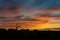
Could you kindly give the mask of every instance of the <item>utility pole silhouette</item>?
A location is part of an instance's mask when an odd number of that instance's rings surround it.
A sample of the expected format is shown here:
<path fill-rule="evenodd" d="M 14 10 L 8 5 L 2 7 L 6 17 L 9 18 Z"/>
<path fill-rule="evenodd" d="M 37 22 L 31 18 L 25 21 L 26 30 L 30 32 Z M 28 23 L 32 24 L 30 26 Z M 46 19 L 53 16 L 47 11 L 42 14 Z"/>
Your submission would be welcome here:
<path fill-rule="evenodd" d="M 16 24 L 16 29 L 17 31 L 19 27 L 22 27 L 20 25 Z"/>

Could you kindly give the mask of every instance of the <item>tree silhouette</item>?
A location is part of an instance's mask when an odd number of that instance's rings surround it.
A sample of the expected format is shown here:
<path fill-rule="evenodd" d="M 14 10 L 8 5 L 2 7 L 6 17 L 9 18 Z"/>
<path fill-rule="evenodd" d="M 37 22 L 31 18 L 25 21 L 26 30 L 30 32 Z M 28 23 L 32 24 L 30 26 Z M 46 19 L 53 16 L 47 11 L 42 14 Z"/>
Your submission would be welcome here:
<path fill-rule="evenodd" d="M 22 27 L 20 25 L 16 24 L 16 29 L 17 31 L 19 27 Z"/>

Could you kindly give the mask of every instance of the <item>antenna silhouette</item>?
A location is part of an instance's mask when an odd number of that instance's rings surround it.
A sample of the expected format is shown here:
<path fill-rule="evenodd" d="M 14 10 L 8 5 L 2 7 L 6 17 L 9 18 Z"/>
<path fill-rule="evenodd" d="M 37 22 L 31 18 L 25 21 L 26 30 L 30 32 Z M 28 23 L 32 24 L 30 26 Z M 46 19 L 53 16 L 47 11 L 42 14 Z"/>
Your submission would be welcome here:
<path fill-rule="evenodd" d="M 19 27 L 22 27 L 20 25 L 16 24 L 16 29 L 17 31 Z"/>

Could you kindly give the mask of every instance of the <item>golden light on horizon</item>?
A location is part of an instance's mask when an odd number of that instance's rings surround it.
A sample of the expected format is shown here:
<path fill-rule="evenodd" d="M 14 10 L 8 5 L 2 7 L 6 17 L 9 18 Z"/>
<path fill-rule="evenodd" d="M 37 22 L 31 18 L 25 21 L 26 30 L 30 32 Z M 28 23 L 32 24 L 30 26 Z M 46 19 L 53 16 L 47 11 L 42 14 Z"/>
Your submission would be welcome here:
<path fill-rule="evenodd" d="M 18 29 L 28 29 L 32 30 L 37 29 L 37 30 L 41 29 L 50 28 L 60 28 L 60 22 L 58 23 L 51 22 L 51 20 L 57 21 L 54 19 L 56 19 L 60 20 L 60 17 L 43 17 L 36 15 L 38 16 L 34 16 L 34 14 L 39 14 L 43 13 L 44 14 L 52 12 L 56 12 L 54 11 L 59 12 L 60 10 L 40 10 L 35 12 L 35 10 L 33 13 L 29 13 L 32 15 L 23 14 L 25 15 L 21 18 L 25 17 L 23 18 L 26 18 L 26 21 L 25 19 L 21 20 L 20 21 L 19 16 L 21 16 L 20 13 L 20 9 L 18 7 L 16 10 L 12 11 L 4 10 L 6 11 L 1 13 L 5 13 L 0 15 L 1 16 L 7 16 L 8 18 L 5 19 L 7 20 L 13 20 L 15 21 L 10 21 L 0 22 L 0 28 L 11 29 L 9 28 L 16 29 L 16 24 L 20 25 L 21 27 Z M 29 18 L 33 18 L 31 22 Z M 1 19 L 5 20 L 4 18 Z M 13 16 L 15 18 L 12 18 Z M 8 17 L 10 16 L 11 18 Z M 18 18 L 16 18 L 17 16 Z M 28 21 L 28 19 L 29 19 L 29 20 Z M 34 20 L 33 21 L 33 19 L 34 19 Z M 35 20 L 37 21 L 34 21 Z M 50 23 L 49 24 L 49 22 L 50 22 Z M 11 16 L 12 16 L 12 17 L 11 17 Z"/>
<path fill-rule="evenodd" d="M 17 24 L 22 26 L 18 29 L 20 30 L 21 29 L 27 29 L 32 30 L 37 29 L 37 30 L 49 28 L 60 28 L 60 23 L 41 23 L 38 21 L 29 21 L 31 22 L 27 21 L 21 21 L 21 23 Z M 10 28 L 15 29 L 16 28 L 16 24 L 6 23 L 8 24 L 4 24 L 0 25 L 1 26 L 5 26 L 3 28 L 9 29 Z"/>

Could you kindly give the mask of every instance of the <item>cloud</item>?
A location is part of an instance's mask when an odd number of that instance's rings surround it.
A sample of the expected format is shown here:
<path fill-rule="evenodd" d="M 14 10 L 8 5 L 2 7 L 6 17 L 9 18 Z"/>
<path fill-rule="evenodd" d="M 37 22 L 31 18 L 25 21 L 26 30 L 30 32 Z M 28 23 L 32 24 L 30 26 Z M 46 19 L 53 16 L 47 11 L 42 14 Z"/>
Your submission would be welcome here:
<path fill-rule="evenodd" d="M 58 11 L 56 12 L 52 12 L 44 14 L 46 13 L 38 13 L 37 15 L 37 13 L 33 15 L 37 16 L 46 17 L 60 17 L 60 12 Z"/>
<path fill-rule="evenodd" d="M 31 18 L 24 18 L 26 19 L 21 19 L 19 20 L 30 21 L 37 21 L 37 19 Z"/>
<path fill-rule="evenodd" d="M 5 22 L 5 20 L 0 20 L 0 22 Z"/>
<path fill-rule="evenodd" d="M 60 12 L 51 12 L 53 13 L 49 13 L 48 16 L 55 17 L 60 17 Z"/>
<path fill-rule="evenodd" d="M 0 22 L 12 21 L 13 21 L 17 20 L 13 18 L 14 19 L 7 17 L 0 17 Z"/>
<path fill-rule="evenodd" d="M 21 16 L 9 17 L 0 17 L 0 21 L 2 22 L 11 21 L 21 20 L 28 21 L 37 21 L 37 19 L 33 18 L 32 18 L 29 16 L 19 15 Z"/>
<path fill-rule="evenodd" d="M 17 20 L 21 20 L 28 21 L 37 21 L 37 20 L 28 16 L 20 16 L 16 17 Z"/>

